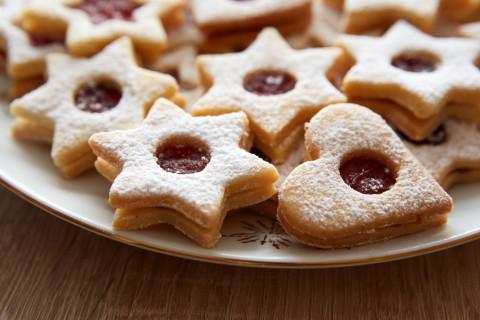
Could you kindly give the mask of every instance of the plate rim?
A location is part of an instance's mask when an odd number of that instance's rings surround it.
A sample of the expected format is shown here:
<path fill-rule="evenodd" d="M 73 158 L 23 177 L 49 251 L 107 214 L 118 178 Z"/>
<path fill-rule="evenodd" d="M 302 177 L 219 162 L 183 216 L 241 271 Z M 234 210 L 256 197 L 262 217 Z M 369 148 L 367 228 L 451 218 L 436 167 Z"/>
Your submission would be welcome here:
<path fill-rule="evenodd" d="M 344 259 L 324 261 L 302 262 L 275 262 L 211 256 L 199 253 L 190 252 L 169 248 L 159 245 L 137 240 L 107 231 L 95 226 L 86 223 L 54 208 L 36 198 L 11 181 L 7 181 L 0 171 L 0 183 L 10 191 L 46 212 L 54 216 L 83 229 L 104 237 L 118 242 L 154 252 L 176 257 L 203 262 L 246 267 L 278 268 L 293 269 L 326 268 L 356 266 L 387 262 L 414 257 L 454 247 L 480 238 L 480 231 L 461 238 L 421 248 L 399 253 L 388 254 L 380 256 L 349 259 Z"/>

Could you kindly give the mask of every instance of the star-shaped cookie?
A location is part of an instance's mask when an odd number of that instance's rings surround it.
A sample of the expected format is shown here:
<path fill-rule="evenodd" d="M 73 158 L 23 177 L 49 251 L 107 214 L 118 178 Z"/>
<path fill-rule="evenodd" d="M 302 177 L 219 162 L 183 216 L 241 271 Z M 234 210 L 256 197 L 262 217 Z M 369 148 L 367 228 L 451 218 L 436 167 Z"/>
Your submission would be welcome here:
<path fill-rule="evenodd" d="M 113 207 L 118 208 L 116 216 L 116 225 L 126 229 L 144 228 L 149 225 L 164 222 L 170 223 L 187 234 L 204 247 L 212 247 L 220 236 L 219 230 L 227 211 L 233 209 L 262 201 L 273 195 L 276 191 L 273 184 L 279 176 L 275 167 L 243 149 L 249 145 L 248 119 L 242 111 L 219 116 L 193 117 L 172 103 L 164 99 L 158 99 L 154 105 L 144 122 L 135 129 L 94 134 L 88 142 L 97 156 L 121 171 L 114 180 L 109 193 L 109 202 Z M 184 150 L 177 154 L 171 150 Z M 199 152 L 202 157 L 193 158 Z M 145 221 L 145 215 L 150 217 Z"/>
<path fill-rule="evenodd" d="M 457 38 L 436 38 L 426 34 L 404 21 L 399 21 L 394 25 L 381 37 L 345 35 L 339 37 L 336 42 L 336 46 L 342 47 L 354 61 L 354 65 L 346 74 L 343 81 L 343 92 L 350 98 L 389 99 L 406 108 L 418 118 L 428 118 L 439 112 L 448 102 L 457 102 L 467 104 L 475 104 L 480 98 L 480 73 L 475 63 L 480 53 L 480 42 L 471 39 Z"/>
<path fill-rule="evenodd" d="M 440 0 L 424 0 L 420 1 L 412 0 L 345 0 L 343 8 L 343 15 L 342 28 L 344 32 L 357 34 L 378 29 L 383 30 L 387 29 L 390 25 L 400 19 L 405 20 L 423 31 L 428 32 L 432 30 L 438 11 Z"/>
<path fill-rule="evenodd" d="M 253 132 L 262 143 L 273 147 L 277 146 L 299 126 L 326 105 L 337 102 L 345 101 L 345 96 L 330 83 L 328 79 L 329 73 L 342 53 L 336 48 L 316 48 L 300 50 L 295 50 L 291 48 L 274 28 L 267 28 L 262 31 L 254 42 L 244 52 L 236 53 L 198 56 L 197 61 L 203 85 L 209 91 L 192 106 L 192 114 L 197 115 L 219 114 L 242 110 L 249 116 Z"/>
<path fill-rule="evenodd" d="M 51 155 L 56 166 L 58 166 L 65 177 L 70 178 L 93 166 L 94 158 L 87 141 L 91 134 L 97 132 L 131 128 L 140 124 L 153 101 L 159 97 L 171 97 L 177 92 L 178 86 L 174 78 L 164 74 L 140 68 L 136 63 L 132 42 L 129 38 L 123 37 L 110 44 L 100 53 L 90 58 L 75 58 L 62 53 L 50 54 L 47 58 L 47 69 L 48 81 L 42 86 L 19 99 L 12 101 L 11 110 L 13 115 L 33 122 L 39 126 L 54 131 Z M 102 110 L 101 99 L 109 103 L 108 110 Z M 81 165 L 75 162 L 80 161 Z"/>
<path fill-rule="evenodd" d="M 192 10 L 195 22 L 202 31 L 208 34 L 236 32 L 240 30 L 245 31 L 261 28 L 265 26 L 276 26 L 304 19 L 310 15 L 311 5 L 311 0 L 291 0 L 287 1 L 267 0 L 246 1 L 204 0 L 192 0 Z"/>
<path fill-rule="evenodd" d="M 441 125 L 428 137 L 424 141 L 414 142 L 404 139 L 403 141 L 416 157 L 432 175 L 445 189 L 448 189 L 452 184 L 466 180 L 478 180 L 480 177 L 480 127 L 475 123 L 470 123 L 448 119 Z"/>
<path fill-rule="evenodd" d="M 167 39 L 162 20 L 171 15 L 178 15 L 184 4 L 183 0 L 128 0 L 109 2 L 85 0 L 42 0 L 34 2 L 23 12 L 25 28 L 30 31 L 45 33 L 57 38 L 66 37 L 66 44 L 69 52 L 75 55 L 90 56 L 98 52 L 109 43 L 118 38 L 124 36 L 131 37 L 136 48 L 143 59 L 151 61 L 157 58 L 162 50 L 167 44 Z"/>
<path fill-rule="evenodd" d="M 4 11 L 0 11 L 0 34 L 5 40 L 5 49 L 6 57 L 8 57 L 6 66 L 9 77 L 14 78 L 17 80 L 43 76 L 45 69 L 45 64 L 44 59 L 47 54 L 55 52 L 65 52 L 65 47 L 62 42 L 53 40 L 28 32 L 21 28 L 21 22 L 19 14 L 8 14 Z"/>

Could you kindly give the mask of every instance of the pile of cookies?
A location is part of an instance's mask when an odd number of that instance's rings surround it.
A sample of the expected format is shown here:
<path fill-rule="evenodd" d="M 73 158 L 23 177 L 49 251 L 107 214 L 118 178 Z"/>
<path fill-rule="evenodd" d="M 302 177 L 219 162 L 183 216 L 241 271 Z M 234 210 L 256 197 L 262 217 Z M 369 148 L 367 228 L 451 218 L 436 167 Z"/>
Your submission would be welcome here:
<path fill-rule="evenodd" d="M 445 224 L 453 203 L 446 191 L 454 183 L 480 179 L 480 21 L 480 1 L 476 0 L 344 0 L 43 0 L 5 1 L 0 8 L 0 66 L 9 75 L 13 137 L 52 144 L 51 159 L 63 177 L 73 179 L 93 168 L 111 182 L 108 202 L 114 207 L 113 228 L 124 230 L 142 229 L 160 223 L 169 223 L 206 249 L 216 245 L 224 218 L 240 210 L 252 210 L 279 220 L 286 232 L 305 244 L 325 248 L 348 247 L 381 240 Z"/>

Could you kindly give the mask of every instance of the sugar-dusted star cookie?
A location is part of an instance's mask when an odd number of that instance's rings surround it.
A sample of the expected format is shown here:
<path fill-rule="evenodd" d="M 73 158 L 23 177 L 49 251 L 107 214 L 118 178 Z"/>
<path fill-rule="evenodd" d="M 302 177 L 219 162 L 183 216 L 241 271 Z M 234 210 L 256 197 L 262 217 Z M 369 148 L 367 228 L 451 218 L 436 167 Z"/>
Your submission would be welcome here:
<path fill-rule="evenodd" d="M 306 159 L 310 160 L 295 168 L 285 180 L 279 192 L 278 218 L 285 230 L 300 241 L 307 244 L 320 247 L 347 247 L 397 236 L 440 225 L 447 221 L 447 215 L 452 209 L 452 200 L 437 182 L 404 145 L 395 133 L 380 116 L 367 108 L 356 104 L 335 104 L 325 108 L 312 118 L 308 125 L 305 137 Z"/>
<path fill-rule="evenodd" d="M 418 118 L 428 118 L 439 112 L 447 103 L 452 102 L 467 104 L 475 104 L 480 98 L 480 73 L 475 63 L 480 53 L 480 42 L 471 39 L 457 38 L 436 38 L 423 33 L 405 21 L 399 21 L 382 37 L 346 35 L 338 37 L 336 45 L 343 48 L 354 61 L 353 67 L 348 71 L 343 80 L 343 91 L 350 98 L 388 99 L 408 109 Z"/>
<path fill-rule="evenodd" d="M 119 174 L 115 177 L 109 193 L 109 203 L 117 209 L 113 224 L 115 228 L 131 230 L 144 228 L 152 224 L 165 223 L 171 224 L 185 233 L 203 247 L 213 247 L 220 236 L 219 231 L 227 211 L 262 201 L 273 195 L 276 191 L 273 184 L 278 177 L 275 167 L 245 150 L 251 142 L 249 135 L 248 119 L 242 111 L 219 116 L 193 117 L 172 103 L 164 99 L 158 99 L 154 105 L 144 122 L 134 129 L 95 134 L 88 140 L 95 154 L 118 170 Z"/>
<path fill-rule="evenodd" d="M 6 61 L 6 69 L 9 76 L 17 80 L 24 79 L 29 79 L 38 77 L 42 77 L 45 70 L 45 56 L 50 53 L 55 52 L 65 52 L 65 47 L 63 42 L 55 39 L 50 39 L 41 35 L 25 31 L 21 26 L 21 19 L 19 14 L 8 14 L 4 11 L 0 11 L 0 34 L 5 40 L 5 56 L 9 58 Z"/>
<path fill-rule="evenodd" d="M 343 8 L 343 15 L 342 28 L 344 32 L 358 34 L 378 29 L 381 30 L 386 30 L 394 23 L 399 20 L 405 20 L 425 32 L 431 32 L 437 16 L 440 0 L 424 0 L 420 1 L 412 0 L 345 0 Z"/>
<path fill-rule="evenodd" d="M 421 141 L 412 141 L 402 136 L 402 139 L 406 145 L 423 165 L 442 186 L 447 190 L 453 183 L 480 179 L 480 128 L 477 123 L 472 123 L 464 122 L 448 119 L 435 130 L 425 139 Z"/>
<path fill-rule="evenodd" d="M 319 110 L 328 104 L 345 101 L 345 96 L 330 83 L 328 79 L 330 73 L 342 52 L 337 48 L 314 48 L 294 51 L 274 28 L 266 28 L 245 52 L 236 53 L 198 56 L 197 63 L 203 85 L 208 91 L 192 106 L 192 115 L 213 115 L 242 110 L 249 116 L 253 132 L 260 143 L 257 147 L 273 160 L 286 160 L 276 158 L 265 149 L 260 148 L 262 144 L 275 149 L 299 127 Z"/>
<path fill-rule="evenodd" d="M 183 102 L 178 105 L 185 105 L 185 109 L 189 111 L 194 102 L 203 94 L 203 90 L 200 84 L 198 73 L 195 62 L 195 60 L 198 54 L 198 50 L 195 46 L 189 45 L 181 45 L 164 52 L 160 58 L 153 62 L 145 65 L 149 69 L 172 75 L 176 79 L 180 89 L 180 93 L 178 96 Z"/>
<path fill-rule="evenodd" d="M 422 119 L 416 117 L 407 109 L 389 100 L 367 99 L 360 99 L 350 98 L 349 102 L 359 104 L 369 108 L 383 117 L 395 130 L 399 131 L 411 140 L 417 141 L 421 141 L 428 137 L 436 128 L 448 118 L 471 122 L 480 121 L 480 104 L 467 104 L 449 103 L 437 113 L 430 117 Z"/>
<path fill-rule="evenodd" d="M 256 29 L 268 26 L 275 26 L 287 24 L 304 19 L 310 15 L 311 5 L 311 0 L 291 0 L 287 1 L 267 0 L 244 1 L 240 0 L 192 0 L 192 11 L 195 22 L 202 31 L 208 34 L 213 34 L 242 31 Z"/>
<path fill-rule="evenodd" d="M 340 33 L 340 26 L 341 10 L 334 6 L 321 1 L 316 0 L 312 2 L 312 18 L 306 30 L 286 37 L 287 40 L 292 47 L 297 49 L 301 49 L 312 46 L 331 46 Z"/>
<path fill-rule="evenodd" d="M 66 178 L 73 178 L 92 166 L 95 159 L 88 145 L 88 139 L 93 133 L 97 132 L 131 128 L 140 124 L 153 101 L 159 97 L 172 97 L 178 89 L 177 83 L 173 77 L 160 73 L 141 68 L 136 63 L 132 44 L 129 38 L 123 37 L 110 44 L 100 53 L 90 58 L 76 58 L 60 53 L 47 55 L 47 69 L 48 81 L 44 85 L 11 103 L 11 114 L 34 123 L 27 128 L 39 127 L 54 132 L 53 137 L 51 155 L 55 164 Z M 23 131 L 16 127 L 14 122 L 13 132 L 15 136 L 23 137 Z"/>
<path fill-rule="evenodd" d="M 181 11 L 184 4 L 183 0 L 104 0 L 100 1 L 92 0 L 33 0 L 31 5 L 26 8 L 23 15 L 24 25 L 27 30 L 55 38 L 66 38 L 66 44 L 69 52 L 75 55 L 90 56 L 98 52 L 109 43 L 122 36 L 130 36 L 141 57 L 150 61 L 158 58 L 161 51 L 167 44 L 166 34 L 162 21 L 168 20 L 181 15 Z"/>

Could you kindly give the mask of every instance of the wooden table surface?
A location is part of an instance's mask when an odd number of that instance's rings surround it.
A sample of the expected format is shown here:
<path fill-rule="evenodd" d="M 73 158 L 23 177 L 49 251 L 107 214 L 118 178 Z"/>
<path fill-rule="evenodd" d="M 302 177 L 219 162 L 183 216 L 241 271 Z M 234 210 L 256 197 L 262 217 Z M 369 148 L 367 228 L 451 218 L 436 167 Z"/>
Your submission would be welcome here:
<path fill-rule="evenodd" d="M 0 187 L 0 319 L 327 319 L 480 319 L 480 241 L 475 241 L 439 252 L 392 262 L 352 267 L 320 269 L 270 269 L 239 267 L 192 261 L 147 251 L 111 240 L 74 226 L 33 206 L 4 187 Z"/>

